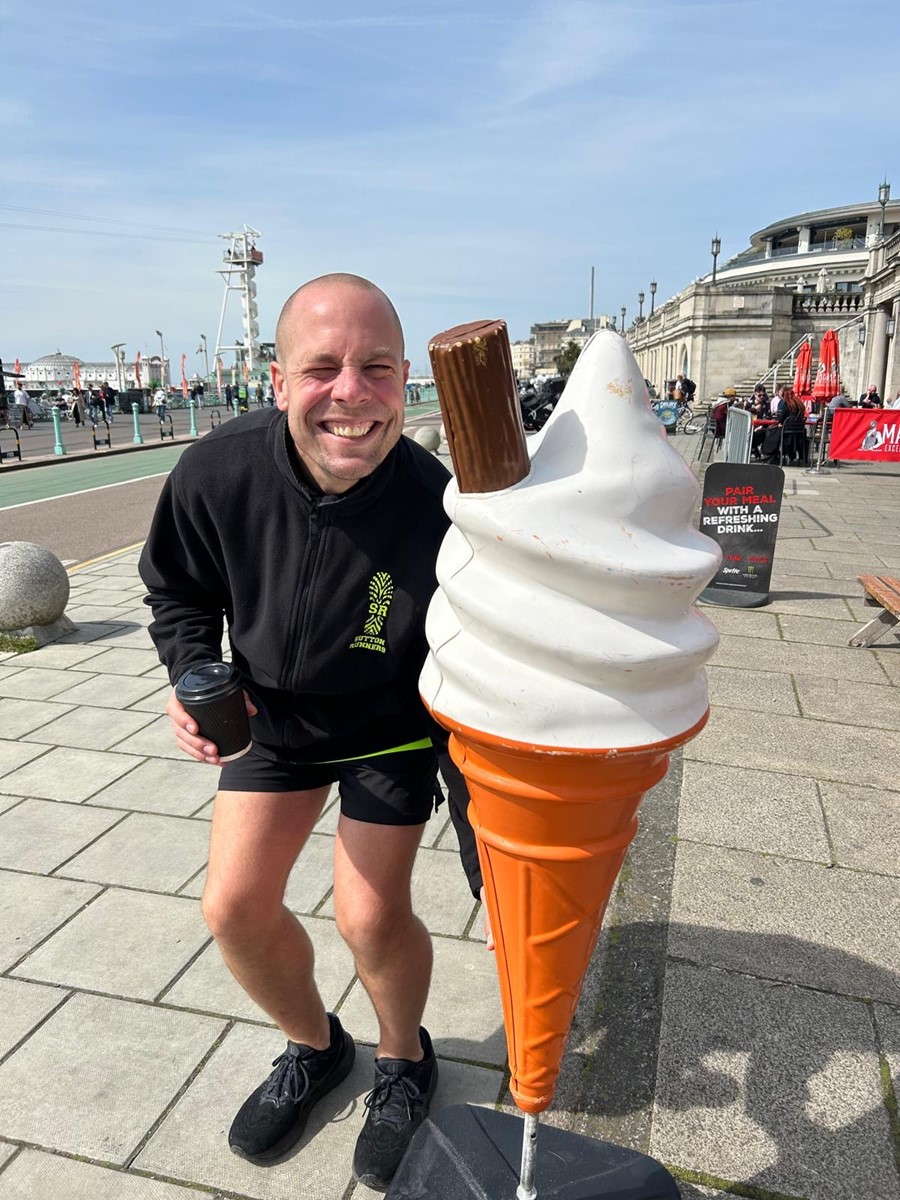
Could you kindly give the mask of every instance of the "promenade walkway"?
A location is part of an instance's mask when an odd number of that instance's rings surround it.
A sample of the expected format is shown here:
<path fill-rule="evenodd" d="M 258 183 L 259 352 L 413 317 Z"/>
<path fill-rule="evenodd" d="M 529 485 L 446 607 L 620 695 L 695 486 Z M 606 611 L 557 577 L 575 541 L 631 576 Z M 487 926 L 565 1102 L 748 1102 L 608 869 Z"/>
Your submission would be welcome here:
<path fill-rule="evenodd" d="M 846 640 L 866 618 L 856 574 L 900 571 L 900 479 L 849 469 L 825 478 L 790 471 L 770 605 L 761 611 L 707 609 L 723 636 L 710 676 L 712 720 L 650 796 L 585 988 L 550 1121 L 649 1150 L 676 1171 L 686 1200 L 729 1195 L 816 1200 L 900 1200 L 898 1090 L 900 1086 L 900 643 L 892 636 L 870 650 L 850 650 Z M 265 1171 L 230 1155 L 225 1138 L 232 1116 L 284 1043 L 226 973 L 198 911 L 216 770 L 179 758 L 162 712 L 169 688 L 149 642 L 134 550 L 74 570 L 69 611 L 78 632 L 33 654 L 0 656 L 0 1200 L 179 1200 L 234 1197 L 256 1200 L 364 1200 L 374 1193 L 350 1182 L 350 1163 L 371 1075 L 374 1016 L 335 929 L 330 902 L 330 861 L 337 805 L 331 801 L 291 879 L 287 896 L 316 943 L 324 996 L 359 1042 L 357 1065 L 345 1084 L 319 1107 L 296 1157 Z M 443 1065 L 438 1103 L 505 1104 L 505 1047 L 493 958 L 482 945 L 480 915 L 467 890 L 444 810 L 428 826 L 414 876 L 416 903 L 435 940 L 435 977 L 426 1017 Z"/>

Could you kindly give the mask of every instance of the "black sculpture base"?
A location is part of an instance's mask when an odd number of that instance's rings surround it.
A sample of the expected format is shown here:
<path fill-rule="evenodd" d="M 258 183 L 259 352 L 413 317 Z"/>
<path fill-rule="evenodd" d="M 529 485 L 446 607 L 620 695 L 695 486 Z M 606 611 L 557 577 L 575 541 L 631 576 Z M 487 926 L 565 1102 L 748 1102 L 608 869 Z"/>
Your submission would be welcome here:
<path fill-rule="evenodd" d="M 515 1200 L 519 1177 L 524 1121 L 520 1117 L 479 1107 L 456 1105 L 440 1110 L 418 1130 L 387 1192 L 390 1200 Z M 535 1181 L 538 1200 L 679 1200 L 679 1191 L 673 1178 L 656 1160 L 632 1150 L 542 1125 L 538 1134 Z"/>

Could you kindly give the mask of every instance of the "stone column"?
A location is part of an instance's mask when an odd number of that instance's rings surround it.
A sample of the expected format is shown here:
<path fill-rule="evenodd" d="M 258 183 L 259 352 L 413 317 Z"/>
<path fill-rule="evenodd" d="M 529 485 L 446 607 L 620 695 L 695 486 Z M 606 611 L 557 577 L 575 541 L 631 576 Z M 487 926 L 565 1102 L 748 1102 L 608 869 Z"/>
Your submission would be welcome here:
<path fill-rule="evenodd" d="M 886 375 L 885 390 L 881 395 L 886 404 L 895 397 L 900 389 L 900 351 L 897 346 L 900 342 L 900 296 L 893 301 L 892 314 L 894 325 L 894 335 L 888 340 L 890 345 Z"/>
<path fill-rule="evenodd" d="M 879 307 L 875 311 L 869 326 L 869 338 L 871 338 L 871 350 L 868 356 L 868 366 L 869 374 L 865 382 L 866 387 L 871 383 L 875 383 L 879 394 L 884 400 L 884 394 L 888 348 L 887 325 L 888 313 L 885 308 Z"/>
<path fill-rule="evenodd" d="M 798 229 L 798 253 L 804 254 L 809 252 L 809 244 L 811 231 L 809 226 L 805 226 Z"/>

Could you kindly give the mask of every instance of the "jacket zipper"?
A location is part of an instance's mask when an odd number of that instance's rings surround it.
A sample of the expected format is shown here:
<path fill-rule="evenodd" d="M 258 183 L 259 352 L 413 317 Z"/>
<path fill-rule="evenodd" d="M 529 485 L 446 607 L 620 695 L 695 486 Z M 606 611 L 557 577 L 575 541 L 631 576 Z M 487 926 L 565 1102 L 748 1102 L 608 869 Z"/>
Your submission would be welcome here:
<path fill-rule="evenodd" d="M 301 575 L 303 581 L 294 624 L 297 645 L 291 689 L 295 693 L 299 693 L 305 647 L 307 640 L 313 606 L 311 602 L 319 566 L 319 560 L 328 521 L 328 512 L 321 509 L 320 502 L 316 502 L 310 512 L 307 543 Z"/>

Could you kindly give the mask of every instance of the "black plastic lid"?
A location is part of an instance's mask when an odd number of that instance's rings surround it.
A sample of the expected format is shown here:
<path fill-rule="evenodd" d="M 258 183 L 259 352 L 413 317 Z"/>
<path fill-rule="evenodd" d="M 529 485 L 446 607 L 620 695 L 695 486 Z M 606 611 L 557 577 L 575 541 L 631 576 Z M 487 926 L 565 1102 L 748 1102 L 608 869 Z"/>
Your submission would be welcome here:
<path fill-rule="evenodd" d="M 181 701 L 199 701 L 208 700 L 227 693 L 232 690 L 234 685 L 238 680 L 237 670 L 230 664 L 222 662 L 194 664 L 180 678 L 177 685 L 177 694 Z"/>

